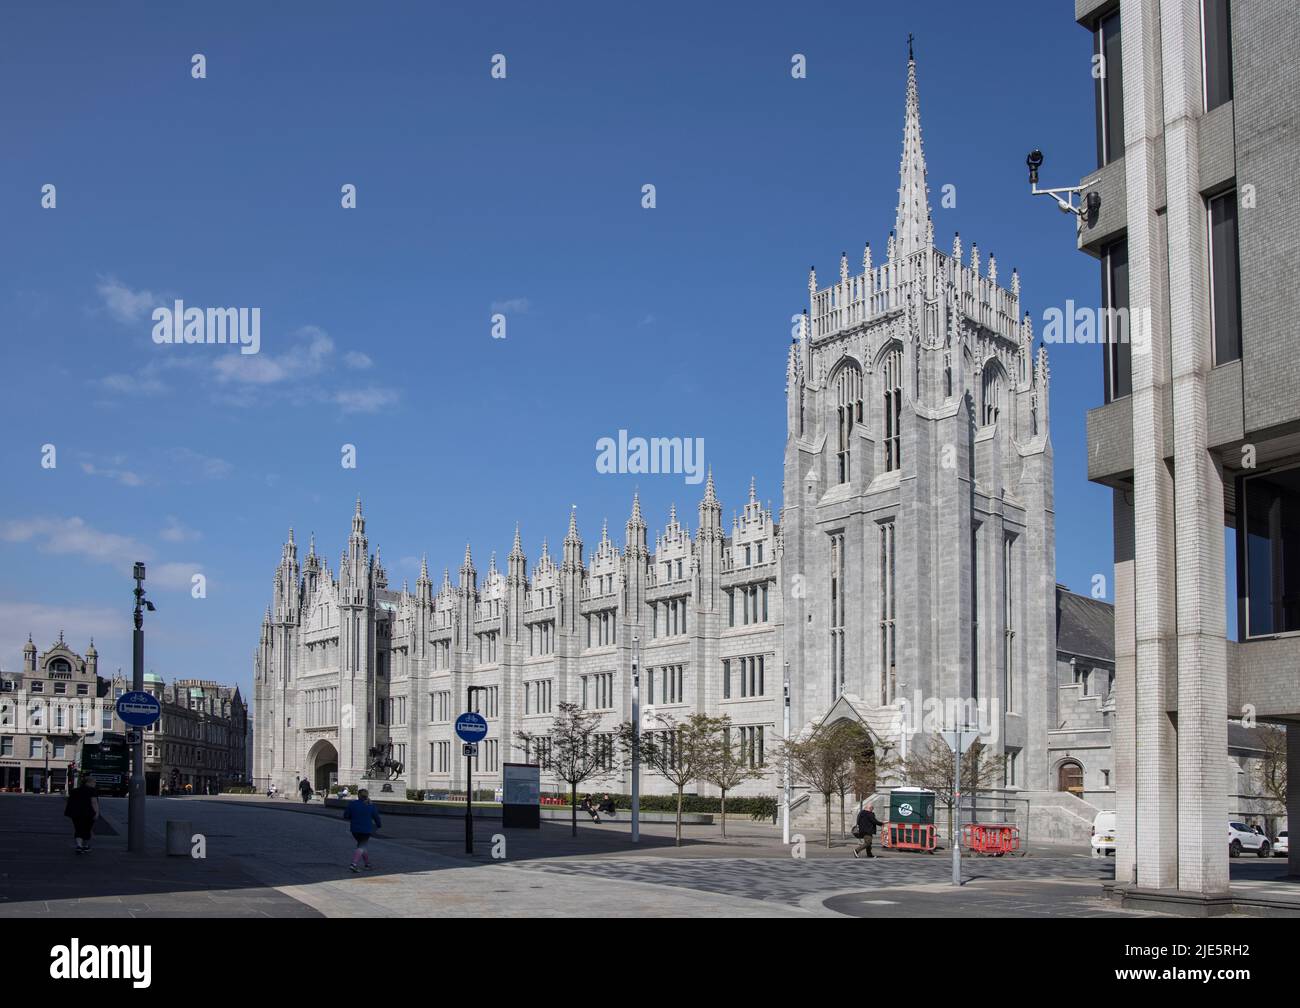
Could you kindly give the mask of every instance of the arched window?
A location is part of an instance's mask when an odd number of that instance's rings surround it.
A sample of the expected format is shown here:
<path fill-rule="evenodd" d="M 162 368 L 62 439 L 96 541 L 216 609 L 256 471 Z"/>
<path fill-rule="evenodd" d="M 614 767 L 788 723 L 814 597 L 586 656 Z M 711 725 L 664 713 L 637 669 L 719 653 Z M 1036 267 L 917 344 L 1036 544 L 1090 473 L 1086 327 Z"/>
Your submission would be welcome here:
<path fill-rule="evenodd" d="M 853 363 L 846 363 L 840 370 L 837 385 L 837 460 L 838 482 L 842 484 L 848 482 L 851 476 L 851 454 L 854 425 L 863 421 L 863 384 L 861 371 Z"/>
<path fill-rule="evenodd" d="M 49 663 L 49 671 L 54 672 L 71 672 L 71 667 L 68 661 L 62 658 L 56 658 Z"/>
<path fill-rule="evenodd" d="M 1002 384 L 1002 373 L 1000 368 L 996 366 L 986 366 L 983 371 L 982 388 L 981 425 L 988 426 L 996 423 L 998 419 Z"/>
<path fill-rule="evenodd" d="M 902 354 L 900 349 L 895 348 L 888 353 L 883 361 L 882 376 L 884 416 L 884 426 L 885 471 L 901 470 L 901 456 Z"/>

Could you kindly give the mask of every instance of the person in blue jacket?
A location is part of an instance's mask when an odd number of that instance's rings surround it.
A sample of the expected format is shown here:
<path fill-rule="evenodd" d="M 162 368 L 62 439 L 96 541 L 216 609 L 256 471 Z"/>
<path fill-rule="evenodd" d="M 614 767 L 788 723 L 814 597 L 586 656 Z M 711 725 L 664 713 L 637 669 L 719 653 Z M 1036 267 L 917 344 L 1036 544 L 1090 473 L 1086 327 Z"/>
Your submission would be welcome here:
<path fill-rule="evenodd" d="M 366 870 L 372 869 L 372 865 L 368 855 L 367 844 L 372 834 L 383 825 L 377 809 L 370 801 L 367 790 L 360 789 L 356 800 L 349 802 L 343 811 L 343 818 L 349 821 L 352 834 L 357 844 L 350 863 L 350 870 L 355 873 L 360 871 L 359 864 L 363 864 Z"/>

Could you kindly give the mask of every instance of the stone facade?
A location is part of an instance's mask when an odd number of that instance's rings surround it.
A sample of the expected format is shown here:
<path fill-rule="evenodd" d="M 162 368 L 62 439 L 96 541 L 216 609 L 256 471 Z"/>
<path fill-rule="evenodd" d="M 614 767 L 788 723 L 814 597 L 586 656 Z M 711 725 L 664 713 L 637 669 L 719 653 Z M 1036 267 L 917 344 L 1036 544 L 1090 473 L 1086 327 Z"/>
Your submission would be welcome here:
<path fill-rule="evenodd" d="M 247 748 L 248 713 L 240 689 L 207 680 L 179 679 L 168 685 L 155 673 L 147 673 L 144 678 L 144 690 L 157 698 L 163 707 L 159 721 L 144 729 L 146 790 L 148 794 L 185 793 L 187 785 L 192 793 L 219 793 L 224 787 L 250 784 L 251 778 L 246 756 Z M 114 692 L 130 688 L 129 680 L 119 676 L 113 680 Z"/>
<path fill-rule="evenodd" d="M 845 254 L 829 287 L 809 275 L 809 303 L 786 359 L 787 433 L 780 524 L 752 487 L 741 513 L 726 530 L 710 472 L 692 533 L 673 511 L 652 546 L 638 500 L 633 500 L 620 548 L 605 529 L 588 557 L 573 513 L 558 558 L 546 546 L 530 570 L 517 532 L 503 572 L 493 558 L 482 581 L 468 546 L 455 584 L 446 570 L 436 591 L 425 564 L 413 590 L 390 588 L 378 551 L 371 555 L 360 500 L 336 575 L 311 544 L 300 566 L 292 532 L 284 545 L 255 660 L 255 778 L 289 788 L 300 773 L 319 785 L 359 780 L 371 745 L 391 743 L 412 787 L 458 787 L 464 766 L 451 726 L 471 686 L 489 688 L 475 703 L 490 722 L 474 776 L 487 787 L 500 780 L 500 762 L 521 759 L 512 742 L 518 730 L 544 731 L 562 699 L 600 711 L 609 732 L 629 717 L 633 652 L 639 644 L 645 704 L 679 719 L 695 711 L 728 715 L 756 760 L 776 748 L 786 662 L 796 731 L 830 716 L 857 718 L 871 731 L 877 761 L 902 748 L 909 704 L 972 699 L 984 704 L 992 743 L 1030 788 L 1047 788 L 1048 702 L 1055 650 L 1053 494 L 1046 353 L 1036 353 L 1015 270 L 1002 287 L 995 258 L 954 236 L 950 252 L 936 249 L 929 209 L 915 63 L 909 59 L 897 217 L 880 264 L 867 246 L 855 275 Z M 776 774 L 745 789 L 772 793 Z"/>
<path fill-rule="evenodd" d="M 1088 414 L 1089 477 L 1114 488 L 1115 734 L 1118 827 L 1117 880 L 1122 886 L 1218 898 L 1228 890 L 1227 820 L 1241 804 L 1235 793 L 1230 717 L 1287 725 L 1288 737 L 1300 734 L 1300 628 L 1289 595 L 1297 576 L 1294 564 L 1296 440 L 1300 427 L 1300 370 L 1288 326 L 1300 309 L 1300 266 L 1292 254 L 1300 221 L 1290 190 L 1300 168 L 1300 27 L 1292 3 L 1270 0 L 1247 4 L 1191 0 L 1076 0 L 1076 20 L 1112 45 L 1106 79 L 1099 83 L 1098 135 L 1117 135 L 1096 173 L 1085 180 L 1100 207 L 1080 225 L 1079 248 L 1099 257 L 1111 307 L 1151 320 L 1144 339 L 1109 339 L 1106 403 Z M 1239 642 L 1228 642 L 1224 600 L 1235 573 Z M 1230 569 L 1224 547 L 1225 523 L 1236 530 L 1236 571 Z M 1259 488 L 1261 506 L 1250 510 L 1251 488 Z M 1291 871 L 1300 873 L 1300 856 L 1292 852 Z"/>
<path fill-rule="evenodd" d="M 60 632 L 59 640 L 40 655 L 30 637 L 23 651 L 22 673 L 0 672 L 0 791 L 64 791 L 68 784 L 68 769 L 75 759 L 78 738 L 97 731 L 122 732 L 127 729 L 116 715 L 108 682 L 98 676 L 98 653 L 92 640 L 83 656 L 72 651 Z"/>

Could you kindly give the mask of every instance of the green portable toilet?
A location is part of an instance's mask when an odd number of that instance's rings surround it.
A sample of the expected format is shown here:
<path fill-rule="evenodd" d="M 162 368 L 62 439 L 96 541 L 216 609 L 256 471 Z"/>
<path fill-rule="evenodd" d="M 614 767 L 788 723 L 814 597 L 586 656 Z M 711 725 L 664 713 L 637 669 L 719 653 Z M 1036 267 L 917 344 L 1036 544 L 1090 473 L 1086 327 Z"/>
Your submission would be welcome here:
<path fill-rule="evenodd" d="M 935 793 L 926 789 L 910 787 L 896 788 L 891 792 L 889 822 L 894 823 L 905 823 L 921 825 L 934 825 Z"/>

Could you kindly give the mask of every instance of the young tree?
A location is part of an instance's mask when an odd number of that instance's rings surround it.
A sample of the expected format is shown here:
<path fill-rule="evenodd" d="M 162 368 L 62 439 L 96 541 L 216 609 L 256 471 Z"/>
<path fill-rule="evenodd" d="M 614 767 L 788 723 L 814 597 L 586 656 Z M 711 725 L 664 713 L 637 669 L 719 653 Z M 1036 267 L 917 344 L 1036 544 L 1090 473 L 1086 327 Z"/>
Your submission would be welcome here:
<path fill-rule="evenodd" d="M 731 722 L 728 715 L 720 719 L 721 725 L 720 738 L 711 759 L 701 770 L 699 776 L 700 780 L 718 787 L 721 793 L 721 834 L 726 838 L 726 794 L 748 781 L 763 778 L 765 763 L 755 754 L 743 752 L 739 743 L 732 743 L 730 739 Z"/>
<path fill-rule="evenodd" d="M 781 758 L 789 760 L 793 777 L 805 783 L 824 798 L 825 810 L 826 847 L 831 847 L 831 798 L 840 788 L 840 782 L 853 760 L 855 750 L 849 743 L 850 736 L 845 723 L 838 722 L 833 725 L 821 725 L 805 738 L 785 741 L 781 747 Z"/>
<path fill-rule="evenodd" d="M 908 786 L 925 788 L 935 793 L 937 803 L 946 808 L 948 819 L 948 843 L 954 843 L 954 807 L 956 803 L 956 758 L 952 750 L 940 735 L 921 736 L 917 735 L 905 760 L 895 762 Z M 997 786 L 1001 781 L 1001 768 L 995 755 L 976 739 L 961 758 L 961 789 L 963 794 L 970 794 Z"/>
<path fill-rule="evenodd" d="M 847 836 L 846 811 L 847 794 L 851 792 L 863 797 L 865 784 L 863 772 L 860 762 L 863 755 L 871 746 L 870 736 L 860 724 L 845 721 L 837 724 L 833 730 L 837 736 L 837 741 L 846 748 L 845 758 L 836 775 L 836 788 L 840 802 L 841 837 Z"/>
<path fill-rule="evenodd" d="M 619 727 L 620 744 L 626 760 L 630 760 L 634 745 L 638 751 L 640 763 L 664 778 L 677 789 L 676 845 L 680 846 L 681 838 L 683 794 L 687 785 L 702 779 L 701 773 L 715 760 L 726 719 L 693 713 L 685 722 L 678 722 L 670 715 L 654 715 L 643 731 L 628 721 Z"/>
<path fill-rule="evenodd" d="M 1259 725 L 1257 733 L 1263 753 L 1254 768 L 1255 783 L 1257 790 L 1278 804 L 1282 810 L 1286 810 L 1288 776 L 1286 732 L 1271 726 Z"/>
<path fill-rule="evenodd" d="M 569 786 L 571 795 L 572 817 L 572 835 L 576 836 L 579 785 L 608 775 L 612 767 L 612 740 L 601 739 L 598 729 L 601 717 L 598 713 L 583 710 L 577 703 L 560 702 L 549 733 L 515 732 L 519 743 L 516 748 L 536 754 L 541 767 Z"/>

